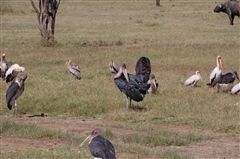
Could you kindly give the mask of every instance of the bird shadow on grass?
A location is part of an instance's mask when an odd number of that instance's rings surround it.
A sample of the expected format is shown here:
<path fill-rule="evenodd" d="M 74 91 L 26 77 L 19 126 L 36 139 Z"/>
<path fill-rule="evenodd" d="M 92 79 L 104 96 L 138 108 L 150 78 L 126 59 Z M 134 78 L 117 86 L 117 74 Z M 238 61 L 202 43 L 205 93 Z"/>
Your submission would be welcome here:
<path fill-rule="evenodd" d="M 129 108 L 132 110 L 142 112 L 146 112 L 148 110 L 146 108 L 138 105 L 134 106 L 133 105 Z"/>

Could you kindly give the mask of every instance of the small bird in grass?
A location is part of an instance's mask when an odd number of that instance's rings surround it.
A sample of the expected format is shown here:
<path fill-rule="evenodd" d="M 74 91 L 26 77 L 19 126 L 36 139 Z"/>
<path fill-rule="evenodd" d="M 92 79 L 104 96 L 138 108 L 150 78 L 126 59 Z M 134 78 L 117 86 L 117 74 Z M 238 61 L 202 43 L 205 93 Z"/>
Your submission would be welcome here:
<path fill-rule="evenodd" d="M 77 64 L 73 63 L 71 59 L 67 59 L 66 63 L 65 64 L 65 65 L 68 69 L 70 73 L 78 79 L 80 80 L 81 79 L 81 75 L 80 68 Z"/>
<path fill-rule="evenodd" d="M 28 77 L 26 73 L 22 73 L 20 74 L 19 74 L 11 84 L 8 89 L 6 93 L 6 101 L 7 105 L 10 110 L 11 110 L 13 106 L 14 108 L 14 117 L 17 117 L 17 99 L 21 96 L 24 91 L 24 83 L 27 78 Z"/>
<path fill-rule="evenodd" d="M 195 74 L 196 75 L 193 75 L 186 80 L 183 85 L 184 86 L 195 86 L 200 79 L 202 80 L 202 78 L 200 74 L 200 71 L 197 70 Z"/>
<path fill-rule="evenodd" d="M 89 141 L 89 148 L 90 152 L 94 158 L 95 159 L 116 159 L 115 154 L 115 149 L 113 145 L 110 141 L 106 139 L 101 136 L 101 129 L 97 128 L 98 129 L 94 129 L 91 133 L 80 145 L 81 148 L 85 143 Z"/>
<path fill-rule="evenodd" d="M 8 69 L 8 62 L 6 60 L 6 55 L 4 54 L 3 53 L 1 58 L 0 65 L 0 78 L 1 76 L 4 80 L 5 78 L 5 74 Z"/>
<path fill-rule="evenodd" d="M 17 76 L 19 72 L 21 72 L 25 71 L 25 68 L 18 65 L 19 64 L 15 64 L 11 66 L 7 71 L 5 75 L 6 83 L 7 83 L 14 80 Z"/>
<path fill-rule="evenodd" d="M 117 65 L 112 61 L 114 60 L 110 60 L 109 63 L 109 69 L 111 72 L 112 73 L 116 74 L 118 72 L 118 68 Z"/>

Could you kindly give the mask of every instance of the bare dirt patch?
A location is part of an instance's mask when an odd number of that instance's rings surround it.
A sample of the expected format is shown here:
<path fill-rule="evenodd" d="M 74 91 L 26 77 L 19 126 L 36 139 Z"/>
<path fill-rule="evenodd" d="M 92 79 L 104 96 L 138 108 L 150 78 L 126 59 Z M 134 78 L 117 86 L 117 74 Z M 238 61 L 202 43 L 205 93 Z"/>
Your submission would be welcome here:
<path fill-rule="evenodd" d="M 194 129 L 187 127 L 181 126 L 163 125 L 159 126 L 161 127 L 171 129 L 178 132 L 193 132 L 199 134 L 203 134 L 211 136 L 218 137 L 213 140 L 203 141 L 195 143 L 192 143 L 186 146 L 163 146 L 155 147 L 156 151 L 164 151 L 168 150 L 172 151 L 176 151 L 182 154 L 186 154 L 192 156 L 196 158 L 213 158 L 240 159 L 240 140 L 239 136 L 237 137 L 228 136 L 227 134 L 217 133 L 207 130 Z M 97 127 L 102 127 L 110 129 L 116 138 L 115 140 L 119 140 L 118 136 L 123 135 L 127 133 L 137 133 L 132 130 L 127 130 L 123 128 L 107 128 L 114 122 L 109 120 L 98 118 L 94 118 L 85 120 L 78 118 L 65 118 L 43 117 L 37 117 L 31 118 L 27 117 L 23 117 L 15 119 L 11 116 L 5 115 L 1 115 L 0 118 L 2 120 L 8 120 L 16 123 L 27 124 L 34 124 L 40 127 L 47 129 L 53 129 L 58 130 L 79 136 L 85 137 L 93 129 Z M 31 148 L 45 148 L 54 147 L 69 146 L 72 144 L 65 141 L 58 140 L 32 139 L 12 137 L 7 137 L 1 136 L 1 153 L 16 151 L 20 149 Z M 126 154 L 118 154 L 118 158 L 126 158 Z M 115 121 L 117 125 L 120 124 Z"/>

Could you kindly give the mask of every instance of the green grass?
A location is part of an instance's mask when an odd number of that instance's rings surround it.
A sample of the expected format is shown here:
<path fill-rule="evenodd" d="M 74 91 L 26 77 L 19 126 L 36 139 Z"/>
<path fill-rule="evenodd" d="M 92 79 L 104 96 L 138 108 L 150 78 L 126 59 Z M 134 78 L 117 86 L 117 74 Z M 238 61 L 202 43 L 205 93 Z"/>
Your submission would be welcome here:
<path fill-rule="evenodd" d="M 95 117 L 120 123 L 109 125 L 106 136 L 110 138 L 115 136 L 111 128 L 127 129 L 143 132 L 147 131 L 147 126 L 141 123 L 147 123 L 152 125 L 150 135 L 145 135 L 141 142 L 141 136 L 125 136 L 134 143 L 158 145 L 153 135 L 155 135 L 154 127 L 162 124 L 201 129 L 237 136 L 240 131 L 240 107 L 235 105 L 239 102 L 239 96 L 230 95 L 229 88 L 218 93 L 212 94 L 212 90 L 206 86 L 211 72 L 216 65 L 216 56 L 221 54 L 223 65 L 223 74 L 236 69 L 240 73 L 239 31 L 240 21 L 236 17 L 234 26 L 230 26 L 228 18 L 224 13 L 214 13 L 215 1 L 192 1 L 188 0 L 180 1 L 161 1 L 161 7 L 155 7 L 155 1 L 100 1 L 62 1 L 57 14 L 55 30 L 56 43 L 54 45 L 47 43 L 40 43 L 40 35 L 36 15 L 29 1 L 18 2 L 14 1 L 4 1 L 1 10 L 1 41 L 0 45 L 1 53 L 6 53 L 6 58 L 10 65 L 16 63 L 25 67 L 29 77 L 26 81 L 24 94 L 18 99 L 18 114 L 46 114 L 50 117 L 71 117 L 90 118 Z M 134 108 L 127 113 L 125 107 L 125 96 L 118 90 L 113 81 L 113 76 L 108 69 L 108 63 L 112 58 L 116 63 L 125 62 L 129 73 L 135 73 L 135 64 L 142 55 L 150 58 L 153 72 L 158 80 L 159 86 L 158 95 L 147 95 L 141 103 L 132 102 Z M 69 57 L 81 67 L 82 80 L 78 81 L 74 79 L 64 67 L 65 62 Z M 182 87 L 183 82 L 189 77 L 194 74 L 196 70 L 200 71 L 203 79 L 196 88 Z M 169 140 L 176 145 L 185 143 L 181 141 L 182 136 L 188 142 L 198 142 L 198 138 L 203 141 L 204 136 L 187 134 L 183 136 L 179 134 Z M 1 105 L 0 114 L 13 115 L 6 106 L 5 93 L 9 85 L 2 81 L 0 85 L 1 91 Z M 18 131 L 14 128 L 10 128 L 12 123 L 5 123 L 5 127 L 9 127 L 7 131 Z M 165 152 L 172 158 L 178 158 L 174 152 Z M 48 150 L 31 150 L 38 155 Z M 37 127 L 29 126 L 32 132 L 38 131 Z M 23 158 L 27 157 L 27 152 L 22 151 Z M 57 136 L 58 132 L 54 132 L 52 136 Z M 144 146 L 143 152 L 149 150 Z M 62 150 L 51 150 L 57 153 Z M 146 156 L 152 156 L 148 152 Z M 73 158 L 79 158 L 73 154 Z M 120 150 L 124 152 L 124 147 Z M 163 154 L 159 153 L 158 157 Z"/>

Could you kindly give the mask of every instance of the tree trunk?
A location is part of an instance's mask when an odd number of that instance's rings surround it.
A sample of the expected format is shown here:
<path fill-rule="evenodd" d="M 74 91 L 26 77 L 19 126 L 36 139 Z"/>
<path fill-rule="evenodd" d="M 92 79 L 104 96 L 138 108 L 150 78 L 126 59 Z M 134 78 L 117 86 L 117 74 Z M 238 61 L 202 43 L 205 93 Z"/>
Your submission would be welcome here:
<path fill-rule="evenodd" d="M 160 0 L 156 0 L 156 6 L 160 6 Z"/>
<path fill-rule="evenodd" d="M 54 40 L 54 34 L 55 22 L 57 10 L 61 1 L 62 0 L 39 0 L 39 8 L 38 10 L 33 1 L 34 0 L 30 0 L 32 6 L 37 14 L 38 23 L 41 36 L 41 41 L 48 41 L 53 42 Z"/>

